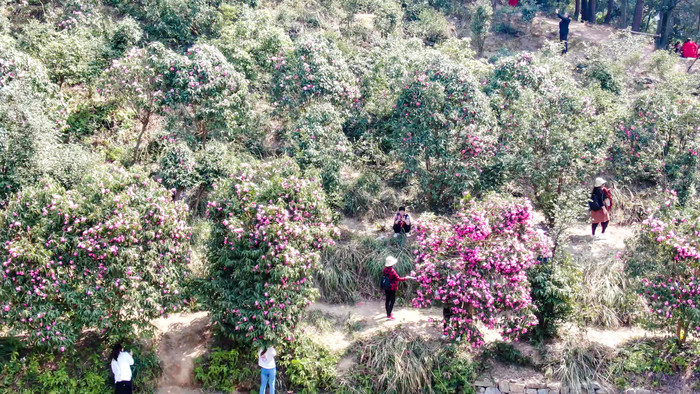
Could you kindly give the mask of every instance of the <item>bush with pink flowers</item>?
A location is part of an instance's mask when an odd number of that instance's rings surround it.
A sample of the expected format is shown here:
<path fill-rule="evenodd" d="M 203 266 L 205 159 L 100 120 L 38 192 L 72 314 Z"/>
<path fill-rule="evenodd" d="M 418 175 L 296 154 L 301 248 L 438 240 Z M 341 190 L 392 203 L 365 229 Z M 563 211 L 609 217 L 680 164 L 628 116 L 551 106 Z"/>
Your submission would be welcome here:
<path fill-rule="evenodd" d="M 690 336 L 700 337 L 700 232 L 696 229 L 700 224 L 700 208 L 696 203 L 681 208 L 675 192 L 669 192 L 665 203 L 657 208 L 643 223 L 640 231 L 630 244 L 622 257 L 626 264 L 626 270 L 630 275 L 638 280 L 638 291 L 647 303 L 650 321 L 657 326 L 675 334 L 678 341 L 682 343 Z"/>
<path fill-rule="evenodd" d="M 296 47 L 283 51 L 279 55 L 272 57 L 273 64 L 272 95 L 277 106 L 288 109 L 296 109 L 315 98 L 321 98 L 336 105 L 350 107 L 355 106 L 359 103 L 360 95 L 355 78 L 345 61 L 342 53 L 334 42 L 326 37 L 318 35 L 312 35 L 298 40 Z"/>
<path fill-rule="evenodd" d="M 242 165 L 240 171 L 216 186 L 209 205 L 208 216 L 213 222 L 207 275 L 202 284 L 203 302 L 224 334 L 243 343 L 261 342 L 261 346 L 280 341 L 292 341 L 302 312 L 315 299 L 317 292 L 311 281 L 319 266 L 321 249 L 332 244 L 337 231 L 331 221 L 332 215 L 325 202 L 325 197 L 318 180 L 299 178 L 299 167 L 290 159 L 264 163 Z"/>
<path fill-rule="evenodd" d="M 188 271 L 190 230 L 184 219 L 187 213 L 185 205 L 174 203 L 168 191 L 144 175 L 110 167 L 87 176 L 86 180 L 71 190 L 66 190 L 53 181 L 47 180 L 34 187 L 25 188 L 11 198 L 0 215 L 2 276 L 0 282 L 0 325 L 14 334 L 23 335 L 27 343 L 62 351 L 71 347 L 84 329 L 94 329 L 110 337 L 124 338 L 137 333 L 141 335 L 150 331 L 150 320 L 183 309 L 182 286 Z"/>
<path fill-rule="evenodd" d="M 475 325 L 480 321 L 489 329 L 500 328 L 503 338 L 516 339 L 529 331 L 537 322 L 534 312 L 526 270 L 538 263 L 536 259 L 551 255 L 551 241 L 545 234 L 534 227 L 533 208 L 528 200 L 503 197 L 495 194 L 490 194 L 482 201 L 465 199 L 453 220 L 432 218 L 418 224 L 417 235 L 418 248 L 416 252 L 416 277 L 420 287 L 413 302 L 416 307 L 427 307 L 437 304 L 451 309 L 453 316 L 447 322 L 446 334 L 453 338 L 460 336 L 475 346 L 483 345 L 483 335 Z"/>
<path fill-rule="evenodd" d="M 486 95 L 482 92 L 478 81 L 464 66 L 448 61 L 437 61 L 413 76 L 397 99 L 388 126 L 391 131 L 396 155 L 403 163 L 404 172 L 421 183 L 424 201 L 433 209 L 451 209 L 456 199 L 476 185 L 483 166 L 494 153 L 495 134 L 491 130 L 495 123 Z"/>

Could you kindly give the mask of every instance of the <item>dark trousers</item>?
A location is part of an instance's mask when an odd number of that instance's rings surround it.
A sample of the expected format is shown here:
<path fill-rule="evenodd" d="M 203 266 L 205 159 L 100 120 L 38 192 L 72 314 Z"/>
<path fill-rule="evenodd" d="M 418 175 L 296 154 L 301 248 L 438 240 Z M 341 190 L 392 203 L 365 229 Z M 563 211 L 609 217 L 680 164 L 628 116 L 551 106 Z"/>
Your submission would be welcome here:
<path fill-rule="evenodd" d="M 409 224 L 405 225 L 407 224 L 402 225 L 398 223 L 397 223 L 393 225 L 393 229 L 396 234 L 403 233 L 409 233 L 411 229 L 411 225 Z"/>
<path fill-rule="evenodd" d="M 133 392 L 132 381 L 120 381 L 115 384 L 115 394 L 132 394 Z"/>
<path fill-rule="evenodd" d="M 602 227 L 602 233 L 604 234 L 606 230 L 609 223 L 609 221 L 607 221 L 601 223 Z M 598 223 L 592 223 L 592 234 L 595 235 L 596 230 L 598 226 Z"/>
<path fill-rule="evenodd" d="M 565 46 L 562 52 L 562 54 L 567 53 L 568 51 L 568 31 L 564 33 L 562 32 L 560 32 L 560 41 L 564 42 Z"/>
<path fill-rule="evenodd" d="M 443 307 L 443 321 L 444 319 L 443 326 L 443 330 L 446 331 L 447 329 L 449 319 L 453 316 L 452 308 L 448 307 Z"/>
<path fill-rule="evenodd" d="M 396 295 L 396 290 L 385 290 L 386 297 L 385 306 L 388 318 L 391 314 L 395 303 Z"/>

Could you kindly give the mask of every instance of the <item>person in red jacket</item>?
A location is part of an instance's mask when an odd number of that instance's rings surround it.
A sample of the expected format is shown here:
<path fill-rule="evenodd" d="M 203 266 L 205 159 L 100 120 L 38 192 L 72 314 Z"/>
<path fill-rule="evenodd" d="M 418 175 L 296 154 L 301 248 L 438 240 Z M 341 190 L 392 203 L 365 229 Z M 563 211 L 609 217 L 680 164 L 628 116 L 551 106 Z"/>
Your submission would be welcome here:
<path fill-rule="evenodd" d="M 689 38 L 685 41 L 685 42 L 682 47 L 682 57 L 687 58 L 697 58 L 698 56 L 698 45 Z"/>
<path fill-rule="evenodd" d="M 385 289 L 386 300 L 385 307 L 388 319 L 394 320 L 395 319 L 392 313 L 396 297 L 396 293 L 398 289 L 398 283 L 406 280 L 407 279 L 415 279 L 409 276 L 404 277 L 400 277 L 394 268 L 394 266 L 397 262 L 396 258 L 392 256 L 387 256 L 385 262 L 385 267 L 383 271 L 383 276 L 388 277 L 389 281 L 389 288 Z"/>

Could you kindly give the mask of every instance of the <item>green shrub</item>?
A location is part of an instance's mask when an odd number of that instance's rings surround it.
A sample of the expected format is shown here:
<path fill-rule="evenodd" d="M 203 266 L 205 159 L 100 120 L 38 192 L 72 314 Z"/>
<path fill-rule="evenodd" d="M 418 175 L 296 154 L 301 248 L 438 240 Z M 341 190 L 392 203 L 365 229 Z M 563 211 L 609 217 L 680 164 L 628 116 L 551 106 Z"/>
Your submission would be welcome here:
<path fill-rule="evenodd" d="M 278 362 L 283 370 L 284 378 L 288 380 L 289 389 L 294 389 L 295 392 L 308 393 L 313 393 L 331 391 L 335 388 L 335 373 L 338 357 L 322 346 L 313 341 L 308 335 L 301 335 L 293 342 L 283 348 Z"/>
<path fill-rule="evenodd" d="M 93 30 L 89 26 L 80 24 L 70 29 L 56 30 L 51 24 L 43 24 L 36 21 L 32 21 L 24 26 L 21 43 L 33 55 L 40 58 L 49 71 L 52 81 L 60 86 L 64 84 L 75 85 L 92 81 L 97 78 L 105 65 L 103 57 L 106 47 L 104 36 L 98 31 Z"/>
<path fill-rule="evenodd" d="M 469 5 L 470 21 L 470 27 L 472 36 L 472 40 L 476 46 L 477 56 L 482 56 L 485 42 L 490 30 L 493 17 L 493 9 L 489 0 L 478 0 Z"/>
<path fill-rule="evenodd" d="M 135 18 L 141 21 L 150 38 L 177 45 L 184 46 L 193 44 L 199 37 L 213 35 L 218 32 L 220 16 L 216 8 L 222 3 L 218 0 L 151 0 L 139 1 L 129 0 L 125 1 L 109 0 Z"/>
<path fill-rule="evenodd" d="M 107 54 L 109 58 L 116 58 L 120 57 L 141 40 L 143 33 L 137 21 L 130 17 L 125 17 L 125 18 L 117 22 L 115 27 L 110 33 L 108 40 L 108 44 L 110 52 Z"/>
<path fill-rule="evenodd" d="M 58 354 L 42 352 L 37 349 L 25 348 L 16 348 L 6 357 L 0 354 L 0 392 L 35 392 L 65 394 L 74 393 L 99 394 L 114 391 L 114 382 L 108 359 L 108 347 L 95 334 L 82 338 L 79 346 L 72 351 Z M 158 359 L 152 347 L 138 344 L 126 346 L 133 353 L 135 363 L 132 368 L 134 387 L 140 392 L 154 392 L 161 372 Z M 0 344 L 0 353 L 3 348 Z"/>
<path fill-rule="evenodd" d="M 470 356 L 466 352 L 462 351 L 455 345 L 443 346 L 439 352 L 438 359 L 432 371 L 432 383 L 431 387 L 434 392 L 438 394 L 449 394 L 453 393 L 476 394 L 473 384 L 476 380 L 481 369 L 479 364 L 472 360 Z"/>
<path fill-rule="evenodd" d="M 194 377 L 195 382 L 201 384 L 203 388 L 213 390 L 231 392 L 242 386 L 252 386 L 257 376 L 258 369 L 256 363 L 257 360 L 253 351 L 237 348 L 228 349 L 212 348 L 209 352 L 195 360 Z"/>
<path fill-rule="evenodd" d="M 610 376 L 618 376 L 617 383 L 622 389 L 628 386 L 637 387 L 646 387 L 653 386 L 661 382 L 669 380 L 676 376 L 693 376 L 697 377 L 700 373 L 700 343 L 694 342 L 682 347 L 673 339 L 652 338 L 636 340 L 624 344 L 610 364 L 609 369 Z"/>
<path fill-rule="evenodd" d="M 524 367 L 532 365 L 532 360 L 528 357 L 523 355 L 520 350 L 514 347 L 512 344 L 501 341 L 497 341 L 489 345 L 482 357 L 487 358 L 492 358 L 506 364 L 516 365 Z"/>
<path fill-rule="evenodd" d="M 563 247 L 559 246 L 556 255 L 552 258 L 543 260 L 532 268 L 527 273 L 530 284 L 533 303 L 536 307 L 535 315 L 539 324 L 530 331 L 530 336 L 540 340 L 555 337 L 561 325 L 566 322 L 575 310 L 575 296 L 580 278 L 580 274 L 574 266 L 569 255 L 562 251 Z"/>
<path fill-rule="evenodd" d="M 63 131 L 63 139 L 68 141 L 77 142 L 81 141 L 83 137 L 106 132 L 114 131 L 127 122 L 123 112 L 119 111 L 119 108 L 116 103 L 111 102 L 82 101 L 75 110 L 68 115 L 66 122 L 66 127 Z"/>
<path fill-rule="evenodd" d="M 448 37 L 448 31 L 449 25 L 447 20 L 440 12 L 430 8 L 426 8 L 421 11 L 418 16 L 418 19 L 410 23 L 409 30 L 415 35 L 424 39 L 426 43 L 430 45 L 441 42 Z"/>
<path fill-rule="evenodd" d="M 266 76 L 272 66 L 272 57 L 276 56 L 285 48 L 291 46 L 291 40 L 284 30 L 274 25 L 271 14 L 264 10 L 255 10 L 245 7 L 235 7 L 224 3 L 220 8 L 225 15 L 229 13 L 233 15 L 225 21 L 218 38 L 210 43 L 219 48 L 233 66 L 239 71 L 244 73 L 249 80 L 256 81 Z M 260 82 L 268 82 L 266 78 Z"/>

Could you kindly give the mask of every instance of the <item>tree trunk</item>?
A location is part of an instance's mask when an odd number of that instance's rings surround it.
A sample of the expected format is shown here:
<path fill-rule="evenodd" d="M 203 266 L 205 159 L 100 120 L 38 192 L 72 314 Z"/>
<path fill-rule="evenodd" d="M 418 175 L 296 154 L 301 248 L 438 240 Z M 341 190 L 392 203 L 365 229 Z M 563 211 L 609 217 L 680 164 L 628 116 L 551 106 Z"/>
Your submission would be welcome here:
<path fill-rule="evenodd" d="M 581 0 L 576 0 L 575 3 L 575 10 L 573 19 L 577 21 L 579 20 L 579 16 L 581 15 Z"/>
<path fill-rule="evenodd" d="M 672 24 L 673 14 L 678 1 L 674 0 L 664 0 L 664 6 L 662 9 L 662 16 L 659 25 L 658 32 L 659 36 L 656 40 L 656 49 L 662 49 L 668 46 L 669 39 L 672 28 L 673 22 Z"/>
<path fill-rule="evenodd" d="M 641 28 L 641 24 L 643 16 L 644 0 L 637 0 L 636 3 L 633 20 L 632 25 L 632 31 L 634 31 L 639 32 Z"/>
<path fill-rule="evenodd" d="M 595 24 L 597 19 L 596 18 L 596 0 L 589 0 L 588 11 L 588 19 L 590 23 Z"/>
<path fill-rule="evenodd" d="M 588 0 L 581 0 L 581 21 L 587 21 L 588 19 Z"/>
<path fill-rule="evenodd" d="M 628 24 L 628 0 L 622 0 L 621 5 L 621 14 L 620 19 L 618 24 L 618 28 L 625 29 L 627 28 Z"/>
<path fill-rule="evenodd" d="M 144 116 L 141 121 L 142 125 L 141 130 L 138 136 L 136 145 L 134 149 L 134 152 L 133 161 L 135 164 L 138 160 L 138 154 L 142 139 L 145 134 L 147 130 L 150 119 L 150 114 Z"/>
<path fill-rule="evenodd" d="M 607 13 L 604 22 L 606 24 L 610 24 L 610 23 L 612 19 L 612 13 L 614 9 L 614 0 L 608 0 Z"/>

